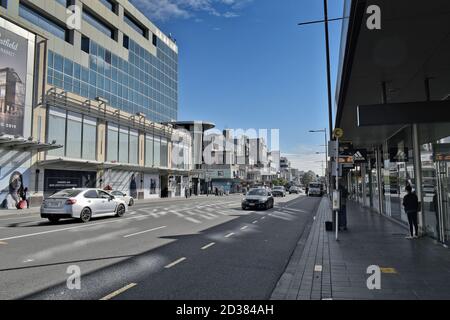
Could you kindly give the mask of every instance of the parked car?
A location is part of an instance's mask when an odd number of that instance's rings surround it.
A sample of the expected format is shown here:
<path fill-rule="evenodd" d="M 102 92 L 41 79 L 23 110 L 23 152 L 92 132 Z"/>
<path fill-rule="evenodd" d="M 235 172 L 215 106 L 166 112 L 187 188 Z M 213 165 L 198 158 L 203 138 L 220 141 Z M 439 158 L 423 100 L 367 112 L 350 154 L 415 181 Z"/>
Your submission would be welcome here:
<path fill-rule="evenodd" d="M 274 186 L 272 192 L 273 196 L 276 197 L 285 197 L 286 195 L 286 189 L 282 186 Z"/>
<path fill-rule="evenodd" d="M 259 209 L 263 209 L 267 210 L 274 207 L 274 199 L 272 193 L 264 189 L 260 188 L 250 190 L 242 201 L 242 209 L 245 210 L 249 208 Z"/>
<path fill-rule="evenodd" d="M 131 196 L 127 195 L 127 194 L 120 191 L 112 191 L 111 194 L 112 195 L 116 198 L 123 199 L 130 207 L 134 205 L 134 198 Z"/>
<path fill-rule="evenodd" d="M 298 194 L 302 191 L 299 190 L 301 189 L 296 186 L 292 186 L 289 190 L 289 194 Z"/>
<path fill-rule="evenodd" d="M 41 218 L 47 218 L 50 222 L 55 223 L 64 218 L 74 218 L 79 219 L 83 222 L 88 222 L 94 217 L 113 216 L 122 217 L 126 212 L 127 204 L 123 199 L 117 198 L 104 190 L 96 189 L 66 189 L 56 193 L 44 200 L 40 209 Z"/>

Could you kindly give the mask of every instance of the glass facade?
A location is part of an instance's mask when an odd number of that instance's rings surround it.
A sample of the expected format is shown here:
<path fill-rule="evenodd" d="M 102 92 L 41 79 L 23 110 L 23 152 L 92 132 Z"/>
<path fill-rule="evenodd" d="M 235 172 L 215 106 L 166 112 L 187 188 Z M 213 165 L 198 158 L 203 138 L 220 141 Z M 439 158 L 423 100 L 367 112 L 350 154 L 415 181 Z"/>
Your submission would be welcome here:
<path fill-rule="evenodd" d="M 51 33 L 57 37 L 66 41 L 67 37 L 67 30 L 62 26 L 33 10 L 33 9 L 27 6 L 20 2 L 19 9 L 19 15 L 23 18 L 37 26 Z"/>
<path fill-rule="evenodd" d="M 108 50 L 100 46 L 93 41 L 89 41 L 89 64 L 87 68 L 76 63 L 71 60 L 49 50 L 48 59 L 48 83 L 55 86 L 89 99 L 101 97 L 107 100 L 111 106 L 122 110 L 131 114 L 142 113 L 149 119 L 156 122 L 165 122 L 177 120 L 178 106 L 178 75 L 177 54 L 161 41 L 157 41 L 157 57 L 154 56 L 130 39 L 129 44 L 129 57 L 128 62 Z"/>
<path fill-rule="evenodd" d="M 52 107 L 49 110 L 48 114 L 47 137 L 47 142 L 50 143 L 55 140 L 57 144 L 65 145 L 63 148 L 52 150 L 47 153 L 50 156 L 66 157 L 76 159 L 96 160 L 96 146 L 97 138 L 96 133 L 97 123 L 95 119 L 76 113 Z"/>

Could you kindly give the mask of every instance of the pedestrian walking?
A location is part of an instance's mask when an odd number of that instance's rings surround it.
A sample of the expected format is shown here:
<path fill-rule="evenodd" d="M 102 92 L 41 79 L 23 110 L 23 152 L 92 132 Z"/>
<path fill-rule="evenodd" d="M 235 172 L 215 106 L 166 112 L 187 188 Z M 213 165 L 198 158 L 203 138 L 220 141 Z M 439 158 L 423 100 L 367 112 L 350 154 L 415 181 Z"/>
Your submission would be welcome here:
<path fill-rule="evenodd" d="M 349 194 L 347 190 L 344 185 L 341 184 L 339 187 L 340 193 L 340 199 L 341 207 L 339 211 L 339 229 L 341 229 L 341 228 L 345 231 L 347 231 L 347 201 Z"/>
<path fill-rule="evenodd" d="M 405 238 L 410 239 L 418 238 L 418 219 L 419 203 L 418 198 L 416 194 L 412 192 L 412 188 L 409 184 L 405 189 L 407 193 L 403 199 L 403 203 L 404 209 L 407 215 L 410 229 L 410 235 Z"/>
<path fill-rule="evenodd" d="M 24 200 L 26 201 L 27 207 L 28 208 L 30 208 L 30 192 L 28 191 L 28 187 L 25 187 L 24 190 L 23 195 L 24 193 Z"/>

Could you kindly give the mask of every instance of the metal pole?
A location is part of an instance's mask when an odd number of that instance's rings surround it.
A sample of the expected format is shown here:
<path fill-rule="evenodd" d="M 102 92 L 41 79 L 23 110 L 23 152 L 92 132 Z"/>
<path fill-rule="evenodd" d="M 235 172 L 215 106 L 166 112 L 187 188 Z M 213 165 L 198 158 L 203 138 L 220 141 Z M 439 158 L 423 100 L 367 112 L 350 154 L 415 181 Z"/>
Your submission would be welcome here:
<path fill-rule="evenodd" d="M 324 17 L 325 21 L 324 24 L 325 28 L 326 48 L 327 73 L 328 104 L 329 122 L 330 136 L 330 140 L 332 140 L 333 123 L 332 120 L 332 108 L 331 75 L 330 50 L 329 39 L 328 13 L 328 9 L 327 0 L 324 0 Z"/>
<path fill-rule="evenodd" d="M 328 169 L 328 151 L 327 134 L 327 130 L 325 127 L 324 131 L 325 139 L 325 165 L 326 169 L 325 174 L 325 182 L 327 185 L 326 184 L 327 194 L 329 191 L 329 184 L 330 184 L 328 180 L 329 176 Z"/>
<path fill-rule="evenodd" d="M 336 164 L 336 191 L 340 192 L 339 191 L 339 173 L 340 175 L 339 168 L 339 138 L 336 138 L 337 149 Z M 336 241 L 338 241 L 339 225 L 339 210 L 336 210 L 335 214 L 336 218 L 335 220 L 336 222 L 336 236 L 335 234 Z M 342 205 L 340 202 L 340 198 L 339 200 L 339 204 L 340 206 Z M 337 195 L 340 197 L 340 194 Z"/>

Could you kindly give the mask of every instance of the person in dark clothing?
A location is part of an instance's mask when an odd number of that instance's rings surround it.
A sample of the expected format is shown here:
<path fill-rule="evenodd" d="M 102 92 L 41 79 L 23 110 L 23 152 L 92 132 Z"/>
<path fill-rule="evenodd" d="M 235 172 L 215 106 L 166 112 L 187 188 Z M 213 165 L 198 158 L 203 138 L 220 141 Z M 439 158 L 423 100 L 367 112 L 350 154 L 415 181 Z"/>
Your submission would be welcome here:
<path fill-rule="evenodd" d="M 340 200 L 341 204 L 341 208 L 339 212 L 339 229 L 343 228 L 344 231 L 348 230 L 347 229 L 347 201 L 349 193 L 345 187 L 346 186 L 340 185 L 339 189 L 340 191 L 340 195 L 341 199 Z"/>
<path fill-rule="evenodd" d="M 408 239 L 418 238 L 418 217 L 419 203 L 418 198 L 416 194 L 412 192 L 412 188 L 409 184 L 406 188 L 407 195 L 403 199 L 403 203 L 404 209 L 407 215 L 410 228 L 410 236 L 407 236 L 407 240 Z M 415 230 L 415 235 L 414 233 Z"/>
<path fill-rule="evenodd" d="M 436 223 L 436 237 L 439 241 L 440 237 L 440 232 L 439 215 L 438 198 L 437 193 L 437 189 L 434 190 L 433 203 L 433 208 L 435 213 Z"/>

